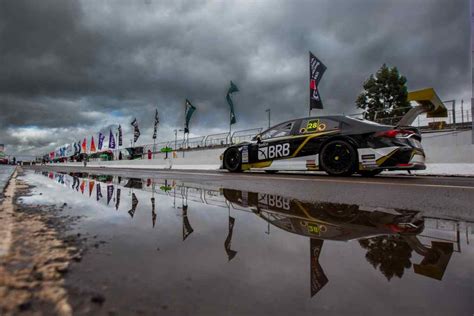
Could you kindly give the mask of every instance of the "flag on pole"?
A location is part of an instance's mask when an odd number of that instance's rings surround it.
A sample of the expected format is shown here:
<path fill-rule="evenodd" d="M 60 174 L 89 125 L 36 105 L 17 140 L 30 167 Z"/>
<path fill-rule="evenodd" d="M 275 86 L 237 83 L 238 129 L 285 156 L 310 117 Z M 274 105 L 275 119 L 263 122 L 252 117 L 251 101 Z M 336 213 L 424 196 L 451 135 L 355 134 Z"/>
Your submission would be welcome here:
<path fill-rule="evenodd" d="M 103 142 L 105 138 L 105 135 L 100 132 L 99 131 L 98 142 L 98 150 L 101 151 L 103 146 Z"/>
<path fill-rule="evenodd" d="M 309 58 L 310 80 L 310 110 L 314 108 L 317 109 L 323 109 L 323 105 L 319 94 L 318 85 L 323 75 L 327 68 L 323 63 L 310 52 L 309 53 Z"/>
<path fill-rule="evenodd" d="M 118 145 L 121 146 L 122 146 L 122 129 L 120 124 L 119 123 L 118 130 Z"/>
<path fill-rule="evenodd" d="M 158 110 L 156 109 L 155 115 L 154 128 L 153 137 L 151 138 L 156 139 L 157 137 L 157 129 L 159 122 Z"/>
<path fill-rule="evenodd" d="M 96 147 L 95 145 L 94 138 L 92 135 L 90 147 L 90 151 L 91 153 L 96 151 Z"/>
<path fill-rule="evenodd" d="M 137 120 L 135 117 L 134 119 L 131 123 L 131 124 L 134 128 L 134 144 L 137 141 L 140 135 L 140 133 Z"/>
<path fill-rule="evenodd" d="M 196 107 L 192 105 L 188 99 L 186 99 L 185 104 L 185 126 L 184 131 L 185 133 L 189 133 L 189 123 L 192 116 L 192 115 L 196 109 Z"/>
<path fill-rule="evenodd" d="M 133 218 L 134 215 L 139 201 L 138 200 L 135 194 L 136 193 L 132 193 L 132 208 L 128 211 L 129 215 Z"/>
<path fill-rule="evenodd" d="M 239 90 L 235 84 L 231 81 L 230 82 L 230 86 L 227 93 L 226 98 L 228 105 L 229 103 L 230 111 L 230 124 L 234 124 L 236 123 L 236 119 L 234 109 L 234 105 L 232 99 L 232 93 L 236 92 L 240 91 Z"/>
<path fill-rule="evenodd" d="M 87 140 L 85 137 L 82 143 L 82 152 L 85 153 L 87 152 Z"/>
<path fill-rule="evenodd" d="M 110 128 L 109 137 L 109 149 L 115 149 L 116 147 L 115 138 L 111 129 Z"/>

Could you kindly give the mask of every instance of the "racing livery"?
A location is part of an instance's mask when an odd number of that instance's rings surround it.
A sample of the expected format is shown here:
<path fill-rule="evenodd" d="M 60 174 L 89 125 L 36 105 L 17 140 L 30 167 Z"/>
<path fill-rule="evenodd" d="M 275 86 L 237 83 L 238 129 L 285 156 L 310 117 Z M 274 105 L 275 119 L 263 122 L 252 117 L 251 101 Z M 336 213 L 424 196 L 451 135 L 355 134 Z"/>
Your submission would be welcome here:
<path fill-rule="evenodd" d="M 417 128 L 411 127 L 381 125 L 370 121 L 340 115 L 336 116 L 306 117 L 284 122 L 270 128 L 255 136 L 251 141 L 234 145 L 226 149 L 222 156 L 223 168 L 233 172 L 239 172 L 252 169 L 261 169 L 270 173 L 285 170 L 303 171 L 320 170 L 332 175 L 346 176 L 356 173 L 366 176 L 373 176 L 384 170 L 418 170 L 425 169 L 425 156 L 421 143 L 421 136 Z"/>

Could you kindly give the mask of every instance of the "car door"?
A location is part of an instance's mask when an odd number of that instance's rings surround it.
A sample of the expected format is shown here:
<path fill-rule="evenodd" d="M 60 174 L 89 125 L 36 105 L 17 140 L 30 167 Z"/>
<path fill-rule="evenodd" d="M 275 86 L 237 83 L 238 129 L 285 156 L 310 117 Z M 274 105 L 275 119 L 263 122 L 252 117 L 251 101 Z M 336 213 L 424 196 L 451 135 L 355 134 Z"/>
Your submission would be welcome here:
<path fill-rule="evenodd" d="M 292 137 L 296 129 L 298 120 L 293 120 L 278 125 L 260 134 L 260 142 L 253 145 L 254 147 L 252 151 L 254 153 L 253 162 L 261 162 L 277 160 L 289 158 L 294 150 L 292 143 Z"/>

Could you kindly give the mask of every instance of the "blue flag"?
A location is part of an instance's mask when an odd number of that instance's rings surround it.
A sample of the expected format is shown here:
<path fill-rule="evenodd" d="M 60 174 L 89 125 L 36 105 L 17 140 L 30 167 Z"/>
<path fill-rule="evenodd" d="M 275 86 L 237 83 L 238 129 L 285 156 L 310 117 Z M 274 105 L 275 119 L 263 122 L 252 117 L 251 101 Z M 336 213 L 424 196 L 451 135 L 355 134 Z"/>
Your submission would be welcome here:
<path fill-rule="evenodd" d="M 100 131 L 98 139 L 98 149 L 99 151 L 102 150 L 103 144 L 104 138 L 105 140 L 105 135 L 103 135 Z"/>
<path fill-rule="evenodd" d="M 109 149 L 115 149 L 116 147 L 115 139 L 113 134 L 112 130 L 110 130 L 109 139 Z"/>

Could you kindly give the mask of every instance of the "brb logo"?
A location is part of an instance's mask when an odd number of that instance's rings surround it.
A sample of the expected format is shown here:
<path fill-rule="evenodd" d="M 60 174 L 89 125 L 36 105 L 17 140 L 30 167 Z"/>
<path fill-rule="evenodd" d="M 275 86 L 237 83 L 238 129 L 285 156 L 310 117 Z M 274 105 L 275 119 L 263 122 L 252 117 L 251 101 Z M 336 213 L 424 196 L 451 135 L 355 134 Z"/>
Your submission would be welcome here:
<path fill-rule="evenodd" d="M 285 144 L 267 145 L 269 146 L 259 147 L 258 150 L 258 159 L 261 160 L 272 159 L 281 157 L 285 157 L 290 155 L 290 144 L 288 143 L 283 143 Z"/>

